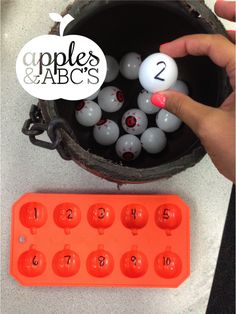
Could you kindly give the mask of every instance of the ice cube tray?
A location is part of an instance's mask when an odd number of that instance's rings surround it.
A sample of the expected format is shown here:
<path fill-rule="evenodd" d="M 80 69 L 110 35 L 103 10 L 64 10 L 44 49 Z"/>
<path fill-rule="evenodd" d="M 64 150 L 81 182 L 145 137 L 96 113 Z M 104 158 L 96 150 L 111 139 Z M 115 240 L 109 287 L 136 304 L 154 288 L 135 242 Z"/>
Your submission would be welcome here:
<path fill-rule="evenodd" d="M 10 271 L 12 276 L 23 285 L 30 286 L 111 286 L 134 287 L 178 287 L 190 274 L 190 215 L 188 206 L 176 195 L 129 195 L 95 194 L 49 194 L 29 193 L 24 195 L 13 205 L 12 216 L 11 251 Z"/>

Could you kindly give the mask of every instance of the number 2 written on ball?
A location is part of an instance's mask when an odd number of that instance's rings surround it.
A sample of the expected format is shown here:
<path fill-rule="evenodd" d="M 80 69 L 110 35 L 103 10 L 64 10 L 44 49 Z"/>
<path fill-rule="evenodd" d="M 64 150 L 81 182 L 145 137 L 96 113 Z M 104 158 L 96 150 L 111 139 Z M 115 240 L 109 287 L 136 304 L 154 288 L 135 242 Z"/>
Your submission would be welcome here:
<path fill-rule="evenodd" d="M 160 76 L 162 73 L 166 68 L 166 63 L 163 61 L 158 62 L 157 64 L 159 71 L 154 78 L 155 79 L 162 81 L 165 81 L 165 79 L 160 77 Z"/>

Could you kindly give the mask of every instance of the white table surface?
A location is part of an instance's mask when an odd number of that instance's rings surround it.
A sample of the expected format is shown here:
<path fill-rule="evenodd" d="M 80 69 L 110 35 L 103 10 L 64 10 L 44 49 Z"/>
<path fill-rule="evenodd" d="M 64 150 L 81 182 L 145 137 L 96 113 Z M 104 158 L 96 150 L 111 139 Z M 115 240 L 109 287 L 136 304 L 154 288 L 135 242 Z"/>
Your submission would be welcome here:
<path fill-rule="evenodd" d="M 48 12 L 61 12 L 69 2 L 68 0 L 9 0 L 2 2 L 2 76 L 1 131 L 1 172 L 2 176 L 1 193 L 1 210 L 2 214 L 1 243 L 2 254 L 1 273 L 1 305 L 2 313 L 10 314 L 17 313 L 33 313 L 37 314 L 56 313 L 102 313 L 136 313 L 181 314 L 188 313 L 201 314 L 205 313 L 217 259 L 232 184 L 219 174 L 207 156 L 194 167 L 169 179 L 164 179 L 153 183 L 137 185 L 123 185 L 119 192 L 117 185 L 101 179 L 85 171 L 72 162 L 67 162 L 61 159 L 56 151 L 49 151 L 38 148 L 30 144 L 28 138 L 21 133 L 22 124 L 27 116 L 31 104 L 37 101 L 25 92 L 18 83 L 15 73 L 15 63 L 18 52 L 25 43 L 32 38 L 47 33 L 52 24 L 48 17 Z M 178 289 L 137 289 L 105 288 L 79 288 L 21 287 L 9 274 L 10 225 L 11 213 L 11 204 L 24 193 L 29 191 L 39 192 L 98 193 L 172 193 L 179 194 L 189 205 L 191 209 L 191 275 Z M 212 8 L 214 1 L 206 1 Z M 232 24 L 228 23 L 227 27 L 232 30 Z"/>

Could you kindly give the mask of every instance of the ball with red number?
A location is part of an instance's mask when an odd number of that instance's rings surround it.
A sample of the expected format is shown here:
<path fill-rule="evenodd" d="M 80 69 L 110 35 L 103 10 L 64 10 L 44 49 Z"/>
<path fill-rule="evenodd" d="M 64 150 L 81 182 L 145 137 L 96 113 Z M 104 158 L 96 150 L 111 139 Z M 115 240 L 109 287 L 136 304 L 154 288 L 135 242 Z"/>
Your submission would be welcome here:
<path fill-rule="evenodd" d="M 90 225 L 95 228 L 107 228 L 111 226 L 114 221 L 115 217 L 115 215 L 114 211 L 112 207 L 106 204 L 102 203 L 98 204 L 95 204 L 90 207 L 87 214 L 87 218 Z"/>
<path fill-rule="evenodd" d="M 77 226 L 80 223 L 81 217 L 80 209 L 74 204 L 72 203 L 64 203 L 57 206 L 54 211 L 54 220 L 57 225 L 62 228 L 73 228 Z"/>
<path fill-rule="evenodd" d="M 21 254 L 18 260 L 18 266 L 19 272 L 25 276 L 31 277 L 35 277 L 40 275 L 45 271 L 46 267 L 46 259 L 43 253 L 39 251 L 34 249 L 31 249 Z"/>
<path fill-rule="evenodd" d="M 136 250 L 132 250 L 130 251 L 125 253 L 122 257 L 120 263 L 120 265 L 122 273 L 128 277 L 134 278 L 143 276 L 146 272 L 148 268 L 148 261 L 146 255 L 141 252 Z"/>
<path fill-rule="evenodd" d="M 67 277 L 72 276 L 78 273 L 80 266 L 80 260 L 78 255 L 73 251 L 69 249 L 64 249 L 64 250 L 57 252 L 54 257 L 52 262 L 52 266 L 55 273 L 59 276 L 63 277 Z"/>
<path fill-rule="evenodd" d="M 88 257 L 86 262 L 87 270 L 90 274 L 96 277 L 103 277 L 107 276 L 112 273 L 114 266 L 114 261 L 112 255 L 107 251 L 103 249 L 98 249 L 98 250 L 91 252 Z"/>
<path fill-rule="evenodd" d="M 173 204 L 164 204 L 159 207 L 158 207 L 156 211 L 155 218 L 156 223 L 158 226 L 159 227 L 163 229 L 173 229 L 177 228 L 180 224 L 182 219 L 182 216 L 181 211 L 179 207 Z"/>
<path fill-rule="evenodd" d="M 125 206 L 122 211 L 121 214 L 121 220 L 124 226 L 131 229 L 138 229 L 143 228 L 146 224 L 148 220 L 148 214 L 147 210 L 143 205 L 137 204 L 130 204 L 126 206 Z"/>
<path fill-rule="evenodd" d="M 47 212 L 46 208 L 43 204 L 35 202 L 30 202 L 25 204 L 21 207 L 20 212 L 19 214 L 21 223 L 26 227 L 31 228 L 37 228 L 42 227 L 45 223 L 47 219 Z"/>
<path fill-rule="evenodd" d="M 155 270 L 158 275 L 164 278 L 172 278 L 176 277 L 181 273 L 182 267 L 182 263 L 180 257 L 176 254 L 172 252 L 168 251 L 165 251 L 157 256 L 155 260 L 154 265 Z"/>

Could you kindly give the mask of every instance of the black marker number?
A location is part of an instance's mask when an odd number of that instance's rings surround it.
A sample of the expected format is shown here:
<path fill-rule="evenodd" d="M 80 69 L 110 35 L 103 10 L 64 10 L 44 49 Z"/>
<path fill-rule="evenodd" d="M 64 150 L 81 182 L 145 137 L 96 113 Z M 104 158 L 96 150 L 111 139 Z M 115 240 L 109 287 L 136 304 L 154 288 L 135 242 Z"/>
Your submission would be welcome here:
<path fill-rule="evenodd" d="M 135 220 L 136 218 L 136 208 L 132 208 L 131 210 L 131 214 Z"/>
<path fill-rule="evenodd" d="M 34 208 L 34 218 L 37 219 L 38 217 L 38 215 L 37 208 Z"/>
<path fill-rule="evenodd" d="M 163 219 L 169 219 L 170 215 L 169 217 L 169 210 L 167 208 L 163 210 Z"/>
<path fill-rule="evenodd" d="M 136 260 L 137 260 L 136 256 L 131 256 L 131 260 L 136 267 Z"/>
<path fill-rule="evenodd" d="M 73 219 L 72 213 L 72 209 L 68 209 L 66 210 L 67 216 L 68 219 Z"/>
<path fill-rule="evenodd" d="M 167 265 L 167 266 L 171 264 L 171 259 L 169 257 L 165 257 L 164 255 L 163 260 L 163 265 Z"/>
<path fill-rule="evenodd" d="M 32 260 L 33 265 L 38 265 L 38 261 L 35 255 Z"/>
<path fill-rule="evenodd" d="M 98 217 L 99 219 L 103 219 L 105 216 L 105 210 L 106 209 L 102 208 L 97 209 L 99 210 Z"/>
<path fill-rule="evenodd" d="M 103 256 L 99 256 L 98 258 L 99 264 L 100 266 L 104 266 L 105 262 L 105 257 Z"/>
<path fill-rule="evenodd" d="M 70 264 L 71 256 L 69 255 L 67 255 L 63 257 L 66 259 L 67 264 Z"/>
<path fill-rule="evenodd" d="M 157 67 L 158 65 L 160 69 L 161 67 L 161 69 L 158 73 L 158 74 L 153 78 L 161 81 L 165 81 L 165 79 L 160 77 L 160 74 L 164 71 L 166 67 L 166 63 L 163 61 L 161 61 L 157 63 Z"/>

